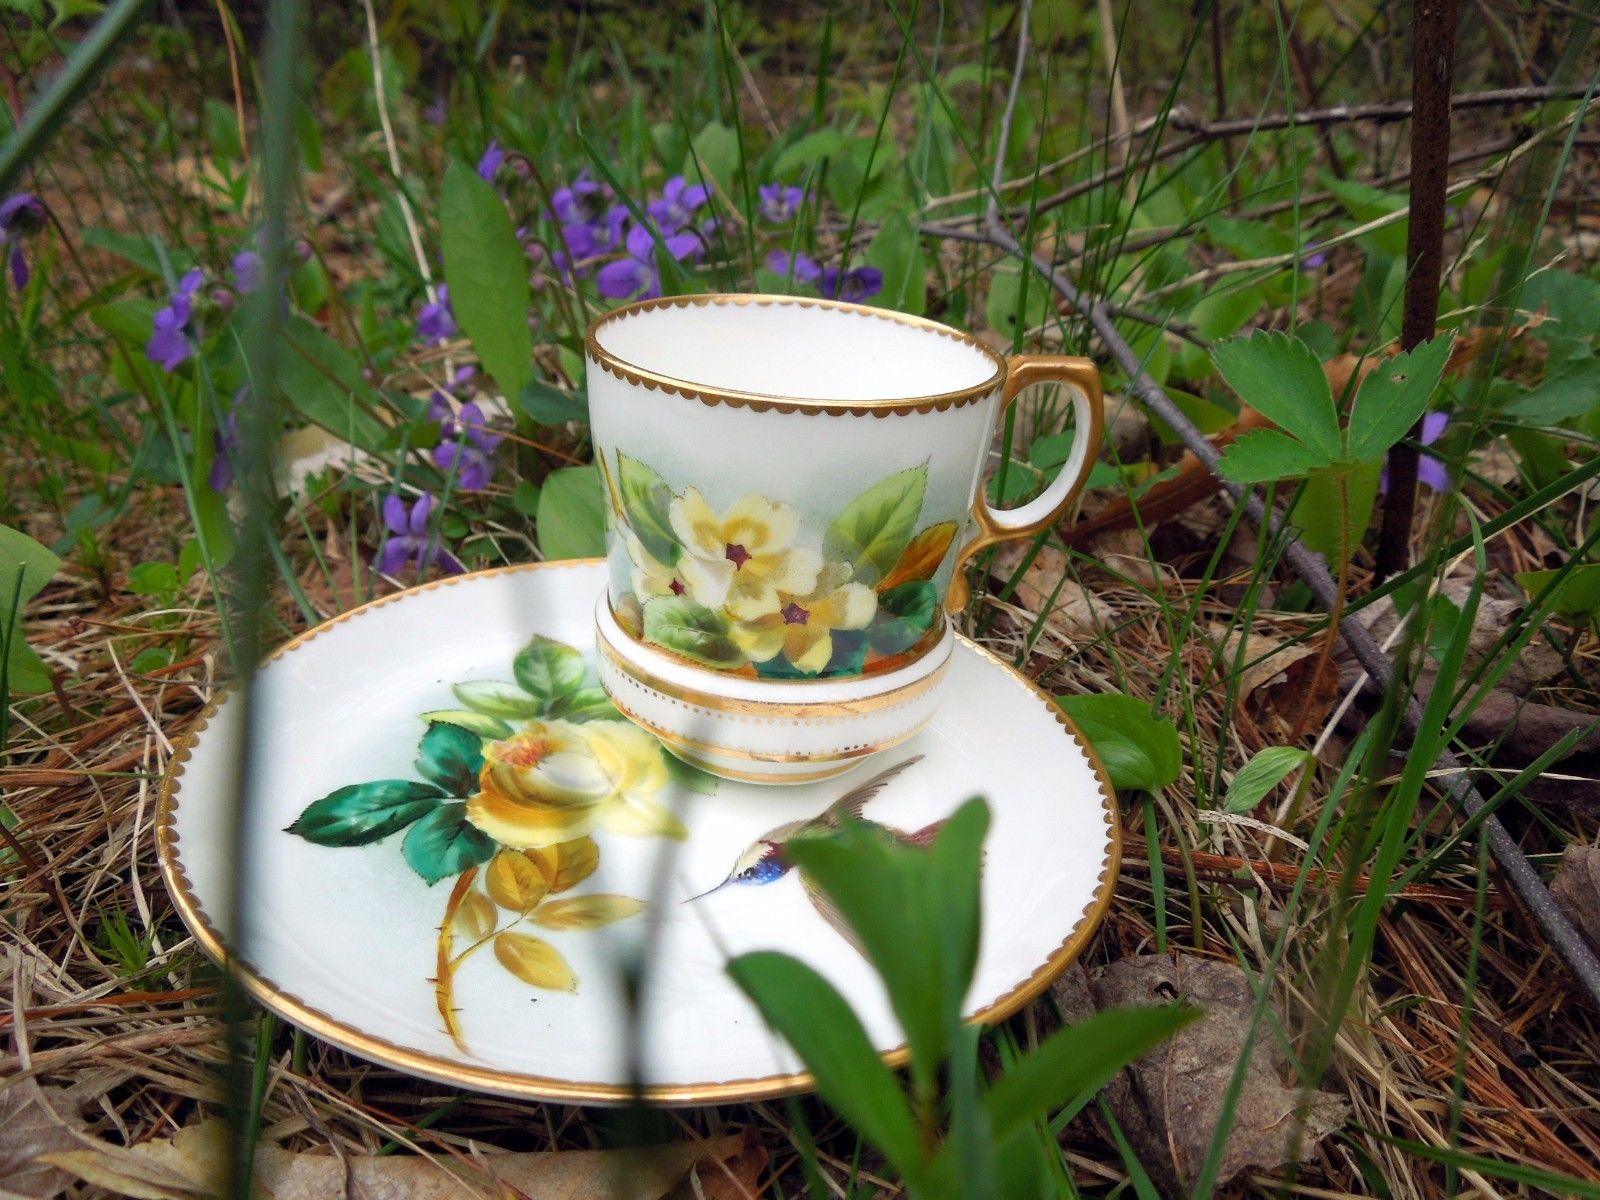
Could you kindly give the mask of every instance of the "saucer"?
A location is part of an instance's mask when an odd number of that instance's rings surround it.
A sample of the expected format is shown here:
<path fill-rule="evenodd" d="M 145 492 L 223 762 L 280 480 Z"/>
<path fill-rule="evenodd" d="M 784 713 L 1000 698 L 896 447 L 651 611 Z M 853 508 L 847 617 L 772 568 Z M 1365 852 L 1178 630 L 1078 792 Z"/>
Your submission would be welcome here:
<path fill-rule="evenodd" d="M 1120 858 L 1120 832 L 1111 785 L 1069 721 L 1042 691 L 982 648 L 959 639 L 939 709 L 925 730 L 840 779 L 777 788 L 718 779 L 684 764 L 616 711 L 596 681 L 593 613 L 606 571 L 598 560 L 511 567 L 433 582 L 355 609 L 289 642 L 260 670 L 253 786 L 243 815 L 244 929 L 218 927 L 235 872 L 228 858 L 232 760 L 244 734 L 238 705 L 221 696 L 179 748 L 162 789 L 156 826 L 159 863 L 180 915 L 208 954 L 241 943 L 246 985 L 262 1005 L 321 1038 L 374 1061 L 462 1088 L 571 1103 L 623 1103 L 637 1078 L 653 1102 L 710 1104 L 805 1091 L 810 1076 L 725 973 L 729 958 L 758 949 L 779 949 L 806 961 L 836 985 L 890 1061 L 903 1060 L 903 1037 L 877 976 L 780 863 L 723 885 L 779 827 L 812 820 L 858 787 L 863 818 L 908 835 L 926 829 L 976 793 L 990 801 L 980 955 L 964 1010 L 971 1021 L 996 1022 L 1023 1007 L 1081 952 L 1108 908 Z M 644 971 L 641 1001 L 631 1014 L 623 978 L 634 963 Z"/>

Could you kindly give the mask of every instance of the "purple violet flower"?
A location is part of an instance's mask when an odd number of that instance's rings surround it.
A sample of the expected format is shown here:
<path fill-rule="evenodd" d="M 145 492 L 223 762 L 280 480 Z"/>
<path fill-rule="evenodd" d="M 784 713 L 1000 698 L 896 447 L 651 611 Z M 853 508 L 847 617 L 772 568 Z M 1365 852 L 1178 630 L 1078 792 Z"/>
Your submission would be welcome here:
<path fill-rule="evenodd" d="M 424 111 L 424 116 L 428 123 L 441 129 L 446 123 L 448 118 L 448 106 L 446 96 L 438 93 L 433 101 Z"/>
<path fill-rule="evenodd" d="M 157 311 L 154 317 L 154 331 L 147 345 L 147 357 L 170 372 L 193 356 L 195 331 L 193 324 L 194 296 L 204 282 L 203 272 L 197 268 L 188 272 L 181 280 L 168 305 Z"/>
<path fill-rule="evenodd" d="M 0 204 L 0 250 L 9 245 L 8 265 L 14 286 L 19 290 L 25 287 L 31 278 L 31 273 L 21 245 L 23 238 L 37 232 L 47 221 L 47 211 L 39 198 L 30 193 L 17 193 Z"/>
<path fill-rule="evenodd" d="M 600 295 L 612 299 L 647 299 L 661 296 L 660 275 L 656 262 L 656 245 L 650 231 L 639 226 L 628 229 L 626 237 L 627 255 L 600 268 L 596 278 Z M 693 234 L 680 233 L 663 238 L 667 249 L 678 262 L 695 254 L 701 249 L 698 237 Z"/>
<path fill-rule="evenodd" d="M 582 271 L 591 260 L 616 251 L 623 245 L 623 232 L 627 217 L 627 208 L 618 204 L 591 221 L 575 222 L 562 227 L 561 236 L 571 261 Z"/>
<path fill-rule="evenodd" d="M 776 224 L 787 223 L 794 219 L 805 200 L 805 190 L 798 186 L 773 183 L 758 187 L 760 215 L 767 221 Z"/>
<path fill-rule="evenodd" d="M 817 283 L 822 277 L 822 268 L 813 260 L 803 253 L 792 254 L 782 250 L 773 250 L 768 258 L 767 265 L 772 271 L 787 278 L 791 276 L 797 282 L 811 284 Z"/>
<path fill-rule="evenodd" d="M 233 276 L 236 289 L 241 294 L 252 293 L 261 286 L 262 276 L 262 259 L 258 252 L 246 249 L 234 257 L 232 265 Z"/>
<path fill-rule="evenodd" d="M 1442 460 L 1435 456 L 1425 453 L 1418 456 L 1417 483 L 1439 493 L 1450 491 L 1452 480 Z M 1430 412 L 1423 417 L 1420 441 L 1421 446 L 1428 446 L 1437 442 L 1444 434 L 1450 423 L 1449 415 L 1442 412 Z M 1389 482 L 1387 464 L 1380 474 L 1380 492 L 1387 494 Z"/>
<path fill-rule="evenodd" d="M 451 306 L 448 285 L 440 284 L 437 289 L 437 301 L 423 305 L 418 317 L 417 333 L 430 344 L 437 344 L 455 335 L 459 331 Z"/>
<path fill-rule="evenodd" d="M 1308 242 L 1304 248 L 1305 254 L 1301 262 L 1302 269 L 1309 270 L 1318 270 L 1327 263 L 1327 254 L 1317 248 L 1317 242 Z"/>
<path fill-rule="evenodd" d="M 479 161 L 477 165 L 477 173 L 485 182 L 492 182 L 507 157 L 507 153 L 500 145 L 497 139 L 492 139 Z"/>
<path fill-rule="evenodd" d="M 824 269 L 818 285 L 820 293 L 826 298 L 858 303 L 878 294 L 883 287 L 883 272 L 876 267 L 864 266 L 846 271 L 831 267 Z"/>
<path fill-rule="evenodd" d="M 208 484 L 211 490 L 218 493 L 225 492 L 235 479 L 234 458 L 239 450 L 238 411 L 248 391 L 248 385 L 239 389 L 221 423 L 213 432 L 214 458 L 208 477 Z"/>
<path fill-rule="evenodd" d="M 578 175 L 570 186 L 555 190 L 551 198 L 554 220 L 562 226 L 595 220 L 611 206 L 616 198 L 608 186 L 590 179 L 586 170 Z"/>
<path fill-rule="evenodd" d="M 433 451 L 433 462 L 440 471 L 457 472 L 457 487 L 464 492 L 480 491 L 488 486 L 494 471 L 491 455 L 505 437 L 488 431 L 481 408 L 470 402 L 461 407 L 454 419 L 445 421 L 442 426 L 442 434 L 446 439 Z"/>
<path fill-rule="evenodd" d="M 649 214 L 658 224 L 663 235 L 674 235 L 692 223 L 698 210 L 706 204 L 710 194 L 704 185 L 689 185 L 683 176 L 679 175 L 667 180 L 661 198 L 650 202 L 647 207 Z"/>
<path fill-rule="evenodd" d="M 419 577 L 436 561 L 447 574 L 464 573 L 464 565 L 427 533 L 428 520 L 437 500 L 430 494 L 425 492 L 409 509 L 397 494 L 385 498 L 382 511 L 388 534 L 379 552 L 375 568 L 385 575 L 397 575 L 408 563 L 415 562 Z"/>

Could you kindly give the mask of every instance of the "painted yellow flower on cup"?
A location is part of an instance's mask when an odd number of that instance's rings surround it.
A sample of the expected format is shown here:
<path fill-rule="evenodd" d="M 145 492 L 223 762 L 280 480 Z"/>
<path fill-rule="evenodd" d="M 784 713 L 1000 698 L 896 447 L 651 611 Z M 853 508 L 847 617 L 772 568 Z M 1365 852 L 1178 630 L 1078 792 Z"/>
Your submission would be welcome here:
<path fill-rule="evenodd" d="M 878 612 L 877 594 L 862 584 L 849 581 L 850 568 L 840 563 L 828 563 L 819 571 L 815 588 L 806 595 L 780 594 L 781 608 L 752 620 L 737 622 L 729 630 L 734 641 L 753 662 L 766 662 L 782 652 L 792 665 L 802 671 L 820 672 L 834 655 L 833 633 L 838 630 L 854 631 L 864 629 Z"/>
<path fill-rule="evenodd" d="M 777 611 L 781 607 L 780 592 L 804 594 L 813 590 L 823 561 L 814 549 L 793 545 L 800 518 L 791 506 L 751 494 L 740 499 L 719 517 L 696 488 L 690 487 L 669 502 L 669 519 L 684 548 L 676 567 L 693 601 L 709 609 L 723 608 L 735 619 L 754 619 Z"/>
<path fill-rule="evenodd" d="M 598 720 L 577 724 L 563 720 L 533 720 L 511 737 L 485 744 L 479 791 L 467 800 L 466 821 L 502 845 L 521 850 L 548 847 L 580 837 L 597 827 L 637 836 L 686 837 L 684 828 L 659 797 L 670 781 L 658 740 L 625 720 Z"/>

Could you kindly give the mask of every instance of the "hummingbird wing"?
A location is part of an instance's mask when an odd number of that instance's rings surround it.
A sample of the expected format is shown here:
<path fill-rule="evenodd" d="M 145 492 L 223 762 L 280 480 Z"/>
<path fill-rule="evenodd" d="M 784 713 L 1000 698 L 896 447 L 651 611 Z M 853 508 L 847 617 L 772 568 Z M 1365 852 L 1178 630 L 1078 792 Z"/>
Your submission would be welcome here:
<path fill-rule="evenodd" d="M 815 828 L 837 829 L 841 827 L 846 814 L 860 820 L 865 805 L 880 792 L 886 784 L 907 768 L 922 759 L 923 755 L 918 754 L 908 758 L 876 774 L 842 796 L 812 822 Z"/>
<path fill-rule="evenodd" d="M 807 898 L 816 910 L 857 952 L 866 958 L 866 951 L 858 936 L 830 899 L 817 888 L 802 871 L 801 875 L 802 887 Z"/>

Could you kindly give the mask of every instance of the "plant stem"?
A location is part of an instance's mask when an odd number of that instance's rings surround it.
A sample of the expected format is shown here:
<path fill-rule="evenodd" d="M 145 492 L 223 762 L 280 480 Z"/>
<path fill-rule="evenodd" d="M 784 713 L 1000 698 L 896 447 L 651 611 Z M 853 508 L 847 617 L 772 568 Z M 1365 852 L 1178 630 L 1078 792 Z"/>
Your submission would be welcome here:
<path fill-rule="evenodd" d="M 1330 664 L 1339 637 L 1341 623 L 1348 595 L 1351 551 L 1350 540 L 1350 522 L 1349 477 L 1341 472 L 1336 479 L 1338 503 L 1339 534 L 1336 591 L 1334 602 L 1329 612 L 1329 621 L 1302 706 L 1289 736 L 1289 742 L 1297 741 L 1304 733 L 1325 673 Z"/>
<path fill-rule="evenodd" d="M 439 930 L 435 986 L 437 1007 L 445 1027 L 458 1049 L 467 1051 L 453 1001 L 453 981 L 455 964 L 452 959 L 454 919 L 476 876 L 478 867 L 468 867 L 459 878 L 451 891 Z"/>

